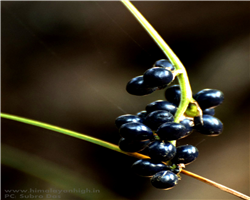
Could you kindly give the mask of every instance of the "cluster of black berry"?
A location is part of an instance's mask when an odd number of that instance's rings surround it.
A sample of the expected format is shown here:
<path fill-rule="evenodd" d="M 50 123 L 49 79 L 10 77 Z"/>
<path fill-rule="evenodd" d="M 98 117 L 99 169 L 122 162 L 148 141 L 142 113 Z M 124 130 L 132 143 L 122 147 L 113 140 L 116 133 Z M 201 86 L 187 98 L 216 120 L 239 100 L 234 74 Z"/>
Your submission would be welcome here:
<path fill-rule="evenodd" d="M 126 88 L 129 94 L 130 93 L 131 94 L 140 96 L 149 94 L 159 89 L 163 89 L 165 88 L 174 80 L 175 76 L 172 72 L 175 70 L 173 66 L 169 61 L 165 59 L 162 59 L 155 62 L 154 67 L 151 68 L 145 71 L 144 74 L 139 76 L 135 77 L 129 81 Z"/>
<path fill-rule="evenodd" d="M 222 132 L 223 126 L 220 120 L 214 117 L 214 108 L 223 102 L 224 97 L 223 93 L 217 90 L 209 89 L 202 90 L 193 96 L 202 110 L 202 115 L 191 117 L 189 116 L 183 117 L 179 123 L 174 122 L 174 116 L 178 108 L 180 101 L 181 94 L 179 85 L 174 85 L 165 90 L 165 96 L 168 101 L 160 100 L 155 101 L 147 105 L 146 109 L 134 115 L 130 114 L 122 115 L 117 118 L 115 122 L 121 136 L 122 137 L 119 142 L 119 146 L 122 151 L 131 152 L 140 152 L 149 156 L 151 159 L 142 159 L 135 162 L 132 166 L 132 170 L 140 176 L 151 177 L 151 182 L 154 187 L 161 189 L 170 189 L 175 186 L 180 178 L 179 174 L 182 167 L 191 163 L 198 157 L 198 149 L 191 145 L 184 145 L 176 147 L 170 142 L 184 138 L 191 134 L 194 129 L 203 134 L 214 136 L 218 135 Z M 165 87 L 175 78 L 172 75 L 174 71 L 173 65 L 167 60 L 163 59 L 156 62 L 153 67 L 145 72 L 143 76 L 139 76 L 131 80 L 127 85 L 127 90 L 130 94 L 137 95 L 146 95 L 157 89 L 161 89 Z"/>

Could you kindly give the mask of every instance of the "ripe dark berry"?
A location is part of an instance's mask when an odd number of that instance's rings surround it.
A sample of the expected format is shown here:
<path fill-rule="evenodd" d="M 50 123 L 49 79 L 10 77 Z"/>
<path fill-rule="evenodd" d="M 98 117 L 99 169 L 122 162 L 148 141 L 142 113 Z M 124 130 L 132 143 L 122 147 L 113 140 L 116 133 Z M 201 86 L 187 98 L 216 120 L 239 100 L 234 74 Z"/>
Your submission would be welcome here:
<path fill-rule="evenodd" d="M 124 138 L 132 140 L 141 140 L 154 139 L 154 135 L 151 129 L 143 124 L 142 123 L 134 122 L 130 122 L 132 123 L 127 123 L 122 125 L 119 130 L 121 136 Z"/>
<path fill-rule="evenodd" d="M 122 127 L 120 126 L 126 123 L 135 122 L 142 122 L 142 119 L 139 117 L 135 115 L 127 114 L 123 115 L 122 115 L 116 118 L 115 123 L 118 128 Z"/>
<path fill-rule="evenodd" d="M 131 140 L 123 138 L 122 137 L 119 141 L 118 145 L 119 147 L 122 151 L 131 152 L 137 152 L 141 151 L 148 146 L 151 141 L 149 140 L 145 140 L 141 141 L 137 140 Z"/>
<path fill-rule="evenodd" d="M 146 108 L 147 112 L 150 113 L 157 110 L 165 110 L 169 112 L 173 115 L 174 115 L 177 109 L 175 105 L 174 104 L 167 101 L 160 100 L 156 100 L 158 101 L 155 101 L 147 105 Z"/>
<path fill-rule="evenodd" d="M 194 120 L 195 125 L 194 128 L 196 130 L 202 134 L 208 135 L 211 136 L 216 136 L 222 133 L 223 129 L 223 123 L 218 119 L 210 115 L 202 115 L 203 123 L 201 122 L 200 117 L 195 117 Z"/>
<path fill-rule="evenodd" d="M 151 87 L 163 87 L 163 88 L 167 85 L 172 82 L 174 78 L 172 72 L 164 68 L 158 67 L 154 67 L 149 69 L 144 73 L 143 77 L 145 84 Z"/>
<path fill-rule="evenodd" d="M 169 142 L 154 141 L 149 145 L 147 149 L 148 149 L 148 156 L 152 158 L 151 159 L 159 161 L 166 161 L 170 160 L 175 156 L 176 152 L 176 147 L 172 144 Z"/>
<path fill-rule="evenodd" d="M 148 114 L 146 110 L 142 110 L 144 111 L 141 111 L 135 114 L 142 119 L 142 123 L 143 123 L 147 115 Z"/>
<path fill-rule="evenodd" d="M 156 132 L 158 136 L 159 136 L 161 140 L 168 141 L 181 139 L 187 136 L 188 136 L 188 131 L 184 125 L 180 123 L 172 122 L 169 122 L 162 124 L 157 130 Z"/>
<path fill-rule="evenodd" d="M 198 103 L 202 110 L 209 108 L 211 108 L 215 107 L 219 105 L 223 102 L 224 98 L 224 94 L 221 91 L 213 89 L 204 89 L 195 94 L 193 97 Z"/>
<path fill-rule="evenodd" d="M 172 160 L 171 159 L 172 163 L 177 164 L 183 163 L 183 164 L 187 165 L 194 161 L 198 156 L 199 153 L 197 148 L 191 145 L 181 145 L 183 146 L 179 146 L 176 148 L 176 152 L 177 151 L 175 156 Z"/>
<path fill-rule="evenodd" d="M 168 190 L 173 188 L 178 182 L 178 178 L 176 174 L 170 171 L 166 170 L 167 171 L 161 171 L 155 174 L 151 179 L 151 184 L 155 187 L 159 189 L 161 189 Z"/>
<path fill-rule="evenodd" d="M 155 111 L 154 111 L 147 115 L 146 120 L 145 118 L 144 124 L 146 125 L 153 130 L 153 131 L 159 129 L 157 128 L 163 124 L 163 123 L 170 122 L 174 121 L 174 117 L 173 116 L 170 112 L 162 110 L 157 110 Z"/>
<path fill-rule="evenodd" d="M 150 94 L 156 90 L 157 89 L 159 88 L 155 87 L 151 87 L 145 84 L 144 81 L 142 74 L 141 76 L 138 76 L 130 80 L 127 84 L 126 88 L 127 92 L 133 95 L 143 96 L 144 95 Z"/>
<path fill-rule="evenodd" d="M 140 159 L 142 160 L 137 160 L 132 166 L 132 171 L 138 175 L 147 177 L 151 177 L 152 176 L 156 173 L 160 171 L 166 170 L 170 170 L 171 169 L 170 166 L 164 164 L 160 162 L 156 162 L 150 159 Z"/>
<path fill-rule="evenodd" d="M 167 69 L 172 71 L 175 70 L 174 66 L 172 64 L 169 60 L 165 59 L 159 59 L 161 60 L 157 60 L 154 65 L 154 67 L 160 67 L 167 68 Z"/>
<path fill-rule="evenodd" d="M 181 94 L 180 86 L 178 85 L 175 85 L 168 87 L 165 92 L 165 98 L 170 102 L 176 105 L 177 106 L 178 106 L 180 102 Z"/>
<path fill-rule="evenodd" d="M 188 131 L 188 133 L 191 133 L 193 129 L 194 124 L 193 121 L 187 118 L 186 118 L 181 121 L 179 122 L 184 125 Z"/>
<path fill-rule="evenodd" d="M 213 108 L 208 109 L 210 108 L 203 110 L 203 115 L 209 115 L 214 116 L 215 114 L 215 109 Z"/>

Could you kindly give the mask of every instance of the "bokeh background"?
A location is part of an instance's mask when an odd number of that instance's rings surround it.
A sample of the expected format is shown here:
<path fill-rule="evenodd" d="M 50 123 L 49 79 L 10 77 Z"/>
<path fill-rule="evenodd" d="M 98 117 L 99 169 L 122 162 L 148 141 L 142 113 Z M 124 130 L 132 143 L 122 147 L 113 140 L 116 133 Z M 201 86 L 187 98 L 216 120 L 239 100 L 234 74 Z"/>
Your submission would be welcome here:
<path fill-rule="evenodd" d="M 1 43 L 2 87 L 1 108 L 3 112 L 41 121 L 83 133 L 116 144 L 120 137 L 114 123 L 115 118 L 126 113 L 133 114 L 144 109 L 147 104 L 158 99 L 164 99 L 164 90 L 158 91 L 148 96 L 138 97 L 126 93 L 125 86 L 131 78 L 141 74 L 157 60 L 165 57 L 159 48 L 125 7 L 119 2 L 5 2 L 1 3 Z M 177 145 L 188 144 L 196 145 L 200 153 L 196 162 L 190 165 L 186 169 L 249 195 L 249 104 L 250 98 L 249 89 L 249 2 L 183 2 L 161 1 L 157 2 L 139 1 L 133 3 L 156 29 L 174 51 L 186 67 L 194 94 L 204 88 L 218 89 L 224 92 L 225 102 L 216 109 L 216 115 L 224 124 L 224 132 L 218 137 L 207 137 L 197 133 L 179 141 Z M 7 189 L 62 189 L 69 190 L 74 188 L 84 190 L 86 194 L 65 193 L 60 196 L 61 199 L 220 199 L 239 199 L 213 187 L 182 174 L 182 179 L 174 189 L 167 191 L 154 189 L 147 178 L 139 177 L 132 173 L 130 167 L 136 159 L 93 144 L 54 132 L 8 120 L 1 119 L 2 155 L 2 199 L 6 199 Z M 20 193 L 15 194 L 17 199 L 21 199 Z M 88 192 L 94 188 L 100 192 Z M 51 199 L 43 193 L 43 199 Z"/>

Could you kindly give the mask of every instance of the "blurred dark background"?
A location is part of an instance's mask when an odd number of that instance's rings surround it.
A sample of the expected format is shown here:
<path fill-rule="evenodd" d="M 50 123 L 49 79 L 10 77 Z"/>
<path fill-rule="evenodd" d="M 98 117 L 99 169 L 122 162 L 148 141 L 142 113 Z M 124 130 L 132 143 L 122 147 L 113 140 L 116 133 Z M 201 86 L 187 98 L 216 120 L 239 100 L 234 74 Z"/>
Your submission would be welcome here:
<path fill-rule="evenodd" d="M 147 104 L 158 99 L 164 99 L 164 90 L 158 91 L 149 96 L 139 97 L 126 93 L 125 86 L 131 78 L 141 74 L 157 60 L 165 57 L 159 48 L 127 9 L 119 2 L 5 2 L 1 3 L 1 42 L 2 89 L 1 108 L 3 112 L 37 120 L 80 132 L 116 144 L 120 137 L 114 123 L 115 118 L 126 113 L 133 114 L 144 109 Z M 197 160 L 186 169 L 249 195 L 249 77 L 249 2 L 170 2 L 165 1 L 153 2 L 132 2 L 160 34 L 174 51 L 186 67 L 194 94 L 204 88 L 218 89 L 224 92 L 225 102 L 216 109 L 216 115 L 224 124 L 224 133 L 218 137 L 208 137 L 195 133 L 185 139 L 178 141 L 178 145 L 189 143 L 198 147 L 200 154 Z M 97 188 L 104 187 L 99 194 L 89 195 L 88 199 L 114 199 L 106 194 L 108 190 L 119 199 L 239 199 L 192 178 L 182 175 L 182 179 L 174 189 L 167 191 L 154 189 L 147 178 L 137 177 L 129 168 L 136 159 L 93 144 L 54 132 L 8 120 L 1 119 L 2 144 L 37 157 L 74 172 L 79 179 L 86 180 L 86 185 L 79 185 L 79 188 L 87 188 L 93 185 Z M 6 194 L 5 189 L 38 188 L 42 189 L 59 187 L 6 165 L 2 165 L 2 195 Z M 79 199 L 73 195 L 64 195 L 63 199 Z M 2 158 L 5 158 L 6 149 L 2 149 Z M 28 170 L 36 167 L 27 165 Z M 88 198 L 83 195 L 83 200 Z"/>

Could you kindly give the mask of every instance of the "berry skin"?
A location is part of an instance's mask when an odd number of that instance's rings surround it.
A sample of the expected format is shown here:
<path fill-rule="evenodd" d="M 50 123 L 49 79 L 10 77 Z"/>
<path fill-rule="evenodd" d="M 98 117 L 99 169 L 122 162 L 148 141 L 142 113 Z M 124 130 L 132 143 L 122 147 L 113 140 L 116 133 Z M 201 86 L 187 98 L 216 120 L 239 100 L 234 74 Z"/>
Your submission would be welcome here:
<path fill-rule="evenodd" d="M 194 124 L 193 125 L 193 121 L 187 118 L 186 118 L 181 121 L 179 122 L 184 125 L 188 131 L 188 135 L 189 134 L 192 132 Z"/>
<path fill-rule="evenodd" d="M 163 123 L 170 122 L 174 121 L 174 117 L 173 116 L 170 112 L 162 110 L 158 110 L 154 111 L 147 115 L 146 120 L 145 118 L 144 124 L 146 125 L 154 131 L 158 129 L 158 127 L 162 125 Z"/>
<path fill-rule="evenodd" d="M 187 165 L 193 162 L 197 158 L 199 153 L 197 148 L 191 145 L 183 145 L 178 147 L 177 146 L 176 151 L 177 151 L 175 156 L 172 160 L 171 159 L 172 163 L 177 164 L 183 163 L 183 164 Z"/>
<path fill-rule="evenodd" d="M 215 114 L 215 109 L 213 108 L 208 109 L 210 108 L 203 110 L 203 115 L 209 115 L 214 116 Z"/>
<path fill-rule="evenodd" d="M 181 93 L 180 86 L 178 85 L 175 85 L 168 87 L 165 92 L 165 98 L 170 102 L 176 105 L 177 106 L 179 105 L 180 101 Z"/>
<path fill-rule="evenodd" d="M 157 172 L 165 170 L 169 170 L 171 169 L 170 166 L 164 164 L 160 162 L 156 162 L 151 160 L 152 159 L 140 159 L 142 160 L 138 160 L 134 163 L 133 164 L 131 168 L 132 168 L 132 171 L 138 175 L 146 177 L 150 177 L 157 173 Z"/>
<path fill-rule="evenodd" d="M 147 115 L 148 114 L 146 110 L 143 110 L 139 112 L 135 114 L 142 119 L 142 123 L 143 123 Z"/>
<path fill-rule="evenodd" d="M 140 122 L 141 124 L 142 120 L 140 117 L 139 117 L 135 115 L 127 114 L 123 115 L 122 115 L 116 118 L 115 123 L 118 128 L 120 128 L 123 124 L 133 122 Z"/>
<path fill-rule="evenodd" d="M 168 141 L 181 139 L 187 136 L 188 136 L 188 131 L 184 125 L 180 123 L 172 122 L 169 122 L 162 124 L 157 130 L 156 132 L 158 136 L 159 136 L 161 140 Z"/>
<path fill-rule="evenodd" d="M 143 77 L 145 84 L 151 87 L 158 87 L 163 88 L 167 85 L 173 81 L 174 77 L 171 71 L 168 70 L 164 68 L 158 67 L 154 67 L 149 69 L 144 73 Z"/>
<path fill-rule="evenodd" d="M 213 108 L 219 105 L 223 102 L 224 98 L 224 94 L 221 91 L 213 89 L 204 89 L 195 94 L 193 97 L 198 103 L 202 110 L 204 110 L 208 108 Z"/>
<path fill-rule="evenodd" d="M 169 60 L 165 59 L 159 59 L 161 60 L 157 60 L 154 65 L 154 67 L 160 67 L 167 68 L 169 70 L 174 71 L 175 69 L 171 62 Z"/>
<path fill-rule="evenodd" d="M 127 123 L 122 125 L 119 130 L 121 136 L 124 138 L 131 140 L 141 140 L 154 139 L 154 135 L 151 129 L 144 125 L 144 124 L 136 122 L 130 122 L 132 123 Z"/>
<path fill-rule="evenodd" d="M 218 119 L 210 115 L 203 115 L 202 117 L 203 121 L 203 125 L 200 119 L 200 117 L 195 117 L 194 120 L 195 125 L 194 128 L 196 130 L 200 133 L 203 134 L 210 136 L 216 136 L 222 133 L 223 129 L 223 123 Z"/>
<path fill-rule="evenodd" d="M 118 145 L 119 147 L 122 151 L 131 152 L 137 152 L 141 151 L 148 146 L 151 141 L 149 140 L 145 140 L 141 141 L 137 140 L 131 140 L 123 138 L 122 137 L 119 141 Z"/>
<path fill-rule="evenodd" d="M 156 90 L 157 89 L 159 88 L 155 87 L 150 87 L 147 85 L 145 83 L 142 75 L 140 76 L 135 77 L 128 82 L 126 88 L 127 92 L 133 95 L 141 96 L 145 95 L 150 94 Z"/>
<path fill-rule="evenodd" d="M 151 179 L 151 184 L 155 187 L 159 189 L 161 189 L 168 190 L 173 188 L 178 182 L 178 178 L 176 174 L 170 171 L 166 170 L 167 171 L 161 171 L 155 174 Z"/>
<path fill-rule="evenodd" d="M 157 140 L 157 141 L 152 142 L 148 147 L 148 156 L 152 158 L 151 159 L 159 161 L 166 161 L 170 160 L 175 156 L 176 152 L 176 147 L 172 144 L 169 142 L 162 142 Z"/>
<path fill-rule="evenodd" d="M 156 110 L 165 110 L 169 112 L 173 115 L 174 115 L 177 110 L 176 106 L 174 104 L 167 101 L 160 100 L 156 100 L 158 101 L 155 101 L 151 103 L 146 106 L 147 113 L 150 113 Z"/>

